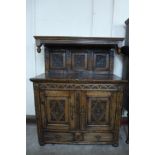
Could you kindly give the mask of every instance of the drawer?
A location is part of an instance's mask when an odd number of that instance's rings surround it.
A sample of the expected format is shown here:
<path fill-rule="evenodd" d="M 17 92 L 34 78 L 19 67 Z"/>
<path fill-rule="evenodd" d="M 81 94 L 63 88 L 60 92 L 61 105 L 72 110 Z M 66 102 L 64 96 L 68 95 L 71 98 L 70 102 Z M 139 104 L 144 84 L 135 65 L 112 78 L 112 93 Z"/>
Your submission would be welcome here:
<path fill-rule="evenodd" d="M 84 136 L 84 141 L 93 142 L 109 142 L 113 140 L 113 134 L 111 133 L 85 133 Z"/>
<path fill-rule="evenodd" d="M 73 141 L 73 134 L 71 133 L 57 133 L 53 132 L 55 133 L 47 132 L 44 134 L 44 139 L 46 142 L 55 143 L 65 142 L 69 142 Z"/>

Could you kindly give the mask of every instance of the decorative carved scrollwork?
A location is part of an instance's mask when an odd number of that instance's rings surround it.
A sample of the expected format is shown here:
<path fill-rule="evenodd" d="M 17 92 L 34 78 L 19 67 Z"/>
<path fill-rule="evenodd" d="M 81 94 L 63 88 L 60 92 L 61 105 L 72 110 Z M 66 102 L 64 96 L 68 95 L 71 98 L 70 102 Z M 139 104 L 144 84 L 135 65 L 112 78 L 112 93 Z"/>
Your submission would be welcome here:
<path fill-rule="evenodd" d="M 112 90 L 110 91 L 122 90 L 123 88 L 123 86 L 119 86 L 114 84 L 81 84 L 65 83 L 41 83 L 40 85 L 40 89 L 50 89 L 55 90 L 53 89 L 57 90 L 61 89 L 62 90 Z"/>
<path fill-rule="evenodd" d="M 81 54 L 77 55 L 74 55 L 74 64 L 77 69 L 77 67 L 80 68 L 78 67 L 83 68 L 85 67 L 85 55 L 83 54 L 79 55 Z"/>
<path fill-rule="evenodd" d="M 41 46 L 37 46 L 37 52 L 40 53 L 41 51 Z"/>
<path fill-rule="evenodd" d="M 37 52 L 40 53 L 41 51 L 41 49 L 42 43 L 40 39 L 36 40 L 36 42 Z"/>

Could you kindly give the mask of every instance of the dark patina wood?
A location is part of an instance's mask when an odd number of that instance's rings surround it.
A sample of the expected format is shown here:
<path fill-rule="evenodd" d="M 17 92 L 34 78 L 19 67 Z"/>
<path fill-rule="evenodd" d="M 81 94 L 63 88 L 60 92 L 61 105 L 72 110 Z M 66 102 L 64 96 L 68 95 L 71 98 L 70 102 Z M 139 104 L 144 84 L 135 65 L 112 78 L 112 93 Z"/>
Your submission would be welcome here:
<path fill-rule="evenodd" d="M 36 41 L 36 45 L 38 49 L 43 45 L 45 50 L 45 73 L 30 79 L 33 83 L 34 87 L 35 103 L 36 116 L 39 142 L 41 146 L 48 143 L 85 144 L 113 144 L 114 146 L 118 146 L 119 138 L 119 132 L 121 112 L 123 89 L 127 82 L 126 80 L 123 80 L 115 75 L 113 75 L 114 53 L 117 49 L 118 45 L 124 38 L 90 38 L 68 37 L 45 37 L 35 36 Z"/>

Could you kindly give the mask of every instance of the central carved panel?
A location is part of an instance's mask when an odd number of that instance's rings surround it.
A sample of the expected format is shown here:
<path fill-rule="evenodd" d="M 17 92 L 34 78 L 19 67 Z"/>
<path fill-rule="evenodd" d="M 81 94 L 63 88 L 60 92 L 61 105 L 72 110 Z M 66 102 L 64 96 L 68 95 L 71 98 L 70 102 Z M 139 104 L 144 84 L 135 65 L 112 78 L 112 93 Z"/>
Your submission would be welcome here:
<path fill-rule="evenodd" d="M 96 55 L 96 62 L 95 66 L 98 68 L 102 67 L 105 68 L 106 66 L 106 55 Z"/>
<path fill-rule="evenodd" d="M 74 69 L 77 70 L 83 70 L 87 69 L 87 54 L 85 53 L 73 53 L 72 58 L 72 65 L 73 71 Z"/>
<path fill-rule="evenodd" d="M 50 103 L 51 118 L 51 121 L 65 121 L 65 100 L 51 100 Z"/>
<path fill-rule="evenodd" d="M 75 63 L 74 64 L 76 68 L 84 68 L 85 64 L 85 55 L 74 55 L 74 59 Z"/>

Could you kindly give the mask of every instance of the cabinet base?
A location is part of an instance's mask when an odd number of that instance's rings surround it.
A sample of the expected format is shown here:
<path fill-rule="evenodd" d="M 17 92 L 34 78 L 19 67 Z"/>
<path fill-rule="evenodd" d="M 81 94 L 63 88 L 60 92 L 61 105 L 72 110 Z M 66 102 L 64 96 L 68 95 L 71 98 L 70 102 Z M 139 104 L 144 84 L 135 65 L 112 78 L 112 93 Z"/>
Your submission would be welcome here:
<path fill-rule="evenodd" d="M 45 141 L 47 142 L 42 142 L 40 143 L 39 141 L 39 145 L 42 146 L 46 145 L 47 144 L 52 144 L 53 145 L 58 144 L 62 145 L 61 144 L 76 145 L 112 145 L 113 147 L 117 147 L 120 145 L 118 144 L 114 144 L 111 142 L 93 142 L 83 141 L 79 141 L 65 142 L 64 141 L 62 142 L 54 141 L 56 142 L 49 141 Z"/>

